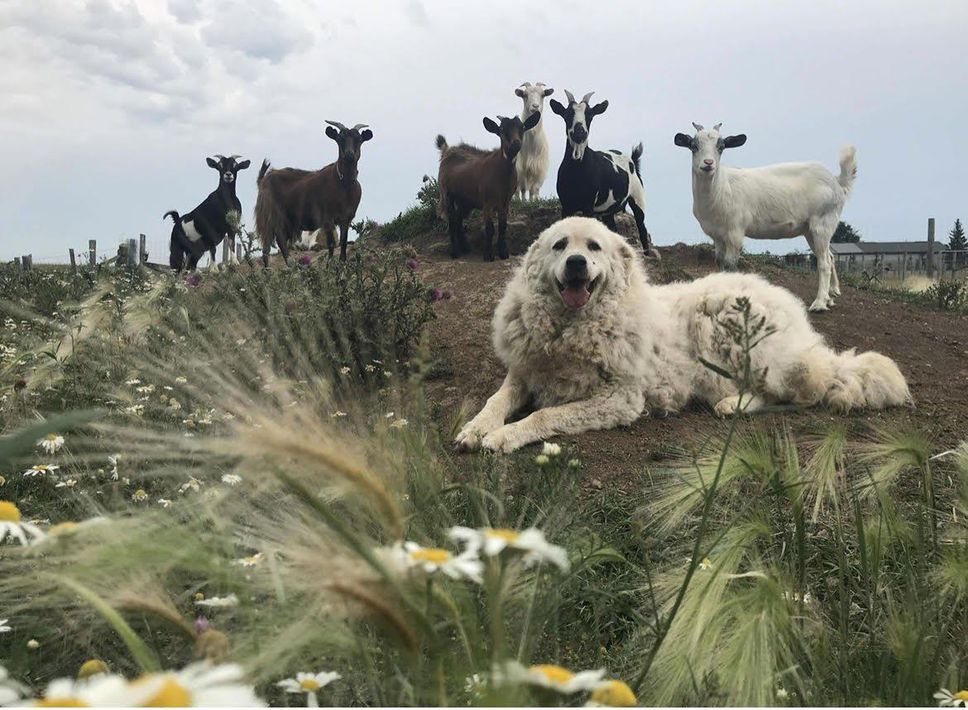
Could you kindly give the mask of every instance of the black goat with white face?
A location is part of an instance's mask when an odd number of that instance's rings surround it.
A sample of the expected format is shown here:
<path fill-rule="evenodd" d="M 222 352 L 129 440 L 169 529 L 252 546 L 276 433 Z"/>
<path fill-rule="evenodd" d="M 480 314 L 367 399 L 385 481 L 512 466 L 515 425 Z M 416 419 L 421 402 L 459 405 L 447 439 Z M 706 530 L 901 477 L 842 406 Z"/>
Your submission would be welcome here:
<path fill-rule="evenodd" d="M 238 171 L 249 168 L 250 160 L 238 161 L 239 155 L 227 157 L 218 155 L 205 159 L 208 165 L 219 172 L 219 185 L 204 201 L 190 212 L 182 215 L 173 210 L 166 213 L 163 218 L 171 217 L 174 222 L 170 243 L 170 267 L 178 272 L 185 267 L 194 271 L 201 256 L 208 250 L 214 262 L 217 245 L 225 238 L 229 239 L 230 251 L 234 258 L 235 236 L 241 214 L 241 204 L 236 195 L 236 180 Z M 229 217 L 234 212 L 236 217 Z"/>
<path fill-rule="evenodd" d="M 552 111 L 562 117 L 565 123 L 567 144 L 565 154 L 558 171 L 557 190 L 562 209 L 562 218 L 577 215 L 599 218 L 611 231 L 617 231 L 615 215 L 631 208 L 645 255 L 659 258 L 644 223 L 645 207 L 645 192 L 641 175 L 640 160 L 643 150 L 642 144 L 637 145 L 629 156 L 616 150 L 600 151 L 589 148 L 588 143 L 591 123 L 595 116 L 604 113 L 608 106 L 608 100 L 592 106 L 589 101 L 594 92 L 589 92 L 578 102 L 569 91 L 564 91 L 570 103 L 566 106 L 554 99 L 550 101 Z"/>

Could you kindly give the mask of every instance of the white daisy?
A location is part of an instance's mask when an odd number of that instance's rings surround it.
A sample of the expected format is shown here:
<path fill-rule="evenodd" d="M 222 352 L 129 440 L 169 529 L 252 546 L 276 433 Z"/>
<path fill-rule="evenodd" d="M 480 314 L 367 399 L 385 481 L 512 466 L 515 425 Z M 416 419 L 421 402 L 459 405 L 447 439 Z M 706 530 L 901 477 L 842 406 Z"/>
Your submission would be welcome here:
<path fill-rule="evenodd" d="M 402 429 L 408 426 L 409 421 L 405 418 L 398 418 L 389 424 L 390 428 L 398 429 Z"/>
<path fill-rule="evenodd" d="M 142 502 L 146 501 L 149 497 L 147 493 L 144 489 L 139 488 L 133 493 L 131 497 L 132 501 L 137 502 Z"/>
<path fill-rule="evenodd" d="M 235 486 L 243 480 L 242 477 L 236 474 L 224 474 L 221 478 L 222 482 L 232 486 Z"/>
<path fill-rule="evenodd" d="M 144 698 L 141 702 L 123 704 L 153 707 L 264 707 L 265 703 L 256 695 L 251 685 L 242 682 L 244 675 L 241 666 L 235 664 L 213 665 L 207 662 L 198 662 L 190 665 L 180 671 L 149 674 L 129 684 L 129 688 Z"/>
<path fill-rule="evenodd" d="M 182 376 L 180 376 L 175 378 L 175 380 L 174 380 L 176 384 L 186 384 L 188 379 Z"/>
<path fill-rule="evenodd" d="M 542 452 L 545 456 L 552 457 L 560 455 L 561 451 L 561 446 L 558 444 L 547 442 L 543 442 Z"/>
<path fill-rule="evenodd" d="M 562 694 L 572 694 L 584 691 L 593 691 L 602 685 L 605 674 L 605 669 L 585 671 L 575 673 L 557 665 L 543 664 L 526 667 L 515 661 L 510 661 L 503 665 L 496 667 L 493 675 L 495 683 L 499 685 L 512 684 L 525 684 L 549 689 Z"/>
<path fill-rule="evenodd" d="M 195 605 L 200 606 L 214 608 L 224 608 L 237 606 L 239 602 L 237 595 L 233 593 L 223 597 L 211 597 L 206 599 L 196 600 Z"/>
<path fill-rule="evenodd" d="M 138 379 L 131 379 L 125 382 L 126 385 L 131 386 L 140 385 L 142 380 Z"/>
<path fill-rule="evenodd" d="M 340 410 L 338 410 L 329 415 L 333 418 L 337 418 L 346 417 L 347 413 Z"/>
<path fill-rule="evenodd" d="M 163 508 L 169 508 L 173 502 L 169 499 L 163 498 L 158 498 L 157 503 Z"/>
<path fill-rule="evenodd" d="M 316 673 L 300 672 L 293 678 L 288 678 L 280 681 L 275 684 L 289 693 L 306 693 L 307 707 L 318 707 L 317 692 L 332 682 L 343 677 L 337 672 L 320 672 Z"/>
<path fill-rule="evenodd" d="M 23 697 L 27 691 L 26 687 L 10 678 L 7 670 L 0 664 L 0 706 L 12 705 Z"/>
<path fill-rule="evenodd" d="M 12 631 L 12 627 L 6 624 L 10 620 L 5 618 L 0 620 L 0 634 L 5 633 Z"/>
<path fill-rule="evenodd" d="M 947 688 L 942 688 L 932 696 L 938 701 L 938 707 L 968 707 L 968 690 L 962 690 L 952 694 Z"/>
<path fill-rule="evenodd" d="M 347 366 L 345 366 L 340 368 L 340 373 L 345 376 L 349 374 L 351 372 L 351 368 Z"/>
<path fill-rule="evenodd" d="M 150 697 L 130 683 L 123 676 L 112 674 L 98 674 L 82 680 L 63 678 L 51 681 L 44 692 L 41 700 L 35 701 L 34 706 L 53 707 L 104 707 L 139 706 Z"/>
<path fill-rule="evenodd" d="M 44 533 L 35 525 L 21 520 L 22 516 L 18 507 L 13 502 L 0 500 L 0 543 L 4 542 L 8 536 L 12 539 L 19 540 L 22 545 L 31 544 L 28 538 L 33 537 L 35 542 L 44 538 Z"/>
<path fill-rule="evenodd" d="M 118 480 L 119 476 L 118 465 L 121 455 L 116 453 L 115 455 L 109 456 L 108 460 L 112 468 L 111 472 L 111 476 L 112 480 Z"/>
<path fill-rule="evenodd" d="M 30 477 L 52 473 L 60 468 L 58 465 L 46 464 L 37 464 L 23 472 L 24 476 Z"/>
<path fill-rule="evenodd" d="M 482 583 L 483 563 L 479 558 L 477 550 L 467 550 L 459 555 L 455 555 L 447 550 L 440 548 L 425 548 L 413 542 L 408 541 L 394 548 L 398 560 L 404 568 L 419 569 L 428 574 L 432 574 L 438 571 L 453 579 L 469 579 L 478 583 Z"/>
<path fill-rule="evenodd" d="M 54 454 L 62 448 L 65 442 L 64 436 L 55 433 L 51 433 L 36 442 L 36 445 L 44 450 L 47 454 Z"/>
<path fill-rule="evenodd" d="M 567 551 L 562 547 L 548 543 L 543 532 L 533 527 L 520 532 L 505 528 L 492 528 L 474 529 L 458 526 L 449 529 L 448 536 L 465 544 L 468 551 L 482 550 L 485 556 L 496 556 L 506 549 L 512 549 L 525 553 L 524 560 L 528 565 L 546 561 L 552 563 L 565 572 L 570 566 Z"/>
<path fill-rule="evenodd" d="M 234 560 L 232 564 L 248 568 L 254 567 L 260 564 L 264 558 L 264 553 L 259 552 L 250 556 Z"/>
<path fill-rule="evenodd" d="M 58 482 L 54 487 L 63 487 L 74 488 L 77 483 L 76 479 L 71 478 Z"/>

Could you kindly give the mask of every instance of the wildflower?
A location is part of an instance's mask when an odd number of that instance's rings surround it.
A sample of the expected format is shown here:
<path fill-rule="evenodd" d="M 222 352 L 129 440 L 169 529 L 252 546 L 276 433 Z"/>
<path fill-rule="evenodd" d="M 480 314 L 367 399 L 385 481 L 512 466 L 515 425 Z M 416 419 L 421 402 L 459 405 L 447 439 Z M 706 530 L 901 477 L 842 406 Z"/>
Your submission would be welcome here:
<path fill-rule="evenodd" d="M 180 671 L 149 674 L 129 684 L 129 690 L 139 695 L 140 702 L 121 704 L 154 707 L 198 707 L 221 706 L 250 707 L 264 706 L 263 702 L 256 696 L 252 687 L 241 682 L 243 675 L 242 668 L 235 664 L 214 665 L 207 662 L 199 662 L 190 665 Z"/>
<path fill-rule="evenodd" d="M 567 464 L 570 469 L 578 469 L 581 465 L 581 460 L 574 458 L 569 460 Z"/>
<path fill-rule="evenodd" d="M 125 408 L 125 412 L 136 416 L 140 416 L 144 411 L 144 404 L 135 404 Z"/>
<path fill-rule="evenodd" d="M 465 678 L 464 689 L 466 693 L 476 696 L 480 695 L 482 689 L 484 685 L 484 681 L 481 675 L 477 673 L 475 673 Z"/>
<path fill-rule="evenodd" d="M 212 597 L 205 599 L 195 601 L 195 605 L 212 608 L 226 608 L 238 606 L 239 601 L 237 595 L 233 593 L 224 597 Z"/>
<path fill-rule="evenodd" d="M 161 507 L 166 509 L 170 507 L 173 502 L 169 499 L 164 498 L 160 498 L 156 501 Z"/>
<path fill-rule="evenodd" d="M 64 436 L 55 433 L 51 433 L 36 442 L 36 445 L 44 450 L 47 454 L 54 454 L 62 448 L 65 442 Z"/>
<path fill-rule="evenodd" d="M 25 471 L 24 471 L 23 475 L 29 477 L 52 473 L 60 468 L 58 465 L 40 464 L 33 466 Z"/>
<path fill-rule="evenodd" d="M 932 696 L 938 701 L 938 707 L 968 707 L 968 690 L 962 690 L 952 694 L 947 688 L 942 688 Z"/>
<path fill-rule="evenodd" d="M 390 428 L 398 429 L 402 429 L 408 426 L 409 421 L 405 418 L 398 418 L 389 424 Z"/>
<path fill-rule="evenodd" d="M 351 368 L 347 366 L 342 366 L 339 371 L 341 375 L 345 376 L 350 374 L 351 370 Z"/>
<path fill-rule="evenodd" d="M 636 707 L 638 703 L 635 694 L 627 684 L 618 680 L 609 680 L 602 683 L 592 691 L 587 707 Z"/>
<path fill-rule="evenodd" d="M 182 406 L 176 398 L 172 397 L 168 401 L 168 406 L 172 411 L 176 411 L 181 410 Z"/>
<path fill-rule="evenodd" d="M 196 287 L 201 284 L 202 278 L 200 274 L 196 271 L 188 275 L 185 279 L 185 284 L 191 287 Z"/>
<path fill-rule="evenodd" d="M 146 394 L 152 394 L 155 390 L 155 386 L 152 384 L 148 384 L 146 385 L 140 386 L 136 388 L 136 392 L 143 395 Z"/>
<path fill-rule="evenodd" d="M 318 707 L 317 692 L 332 682 L 343 677 L 337 672 L 321 672 L 317 673 L 299 672 L 294 678 L 290 678 L 277 682 L 276 685 L 289 693 L 306 693 L 307 707 Z"/>
<path fill-rule="evenodd" d="M 221 478 L 222 482 L 232 486 L 235 486 L 243 480 L 242 477 L 236 474 L 224 474 Z"/>
<path fill-rule="evenodd" d="M 76 479 L 71 478 L 58 482 L 54 487 L 63 487 L 74 488 L 77 483 Z"/>
<path fill-rule="evenodd" d="M 182 376 L 180 376 L 175 378 L 174 382 L 177 384 L 186 384 L 187 382 L 187 378 Z"/>
<path fill-rule="evenodd" d="M 561 445 L 549 442 L 543 442 L 542 452 L 545 456 L 552 457 L 560 455 L 561 451 Z"/>
<path fill-rule="evenodd" d="M 495 670 L 495 682 L 499 684 L 518 683 L 537 686 L 548 689 L 564 694 L 572 694 L 584 691 L 594 691 L 601 686 L 605 673 L 604 669 L 585 671 L 574 673 L 560 666 L 547 664 L 535 665 L 526 668 L 519 663 L 512 661 Z"/>
<path fill-rule="evenodd" d="M 259 552 L 250 556 L 234 560 L 233 564 L 248 568 L 255 567 L 263 561 L 265 553 Z"/>
<path fill-rule="evenodd" d="M 0 500 L 0 543 L 4 542 L 8 536 L 12 539 L 18 539 L 23 546 L 29 545 L 29 537 L 34 537 L 36 541 L 44 538 L 44 533 L 37 527 L 31 523 L 21 522 L 21 512 L 15 504 L 9 501 Z"/>
<path fill-rule="evenodd" d="M 698 565 L 699 569 L 706 571 L 707 570 L 711 569 L 712 565 L 711 561 L 708 557 L 704 557 Z"/>
<path fill-rule="evenodd" d="M 375 366 L 371 364 L 367 364 L 364 368 L 367 373 L 371 373 L 375 371 L 376 367 Z"/>
<path fill-rule="evenodd" d="M 450 529 L 448 535 L 453 539 L 463 542 L 469 550 L 477 551 L 482 550 L 484 555 L 490 557 L 498 555 L 507 548 L 525 553 L 524 560 L 527 565 L 547 561 L 566 571 L 570 568 L 567 552 L 564 548 L 548 543 L 543 532 L 535 528 L 530 528 L 520 532 L 504 528 L 485 528 L 477 530 L 458 526 Z"/>
<path fill-rule="evenodd" d="M 105 662 L 99 659 L 90 659 L 82 664 L 79 669 L 77 675 L 78 679 L 81 680 L 89 678 L 93 676 L 105 674 L 109 673 L 109 668 Z"/>
<path fill-rule="evenodd" d="M 131 386 L 140 385 L 142 380 L 134 378 L 136 379 L 131 379 L 125 382 L 126 385 Z"/>
<path fill-rule="evenodd" d="M 406 261 L 406 267 L 412 271 L 415 271 L 420 268 L 420 262 L 415 258 L 411 258 Z"/>
<path fill-rule="evenodd" d="M 776 690 L 776 696 L 777 700 L 784 700 L 788 699 L 789 695 L 788 691 L 782 686 L 778 686 Z"/>
<path fill-rule="evenodd" d="M 311 265 L 313 261 L 312 255 L 308 253 L 304 253 L 298 258 L 298 263 L 305 266 Z"/>
<path fill-rule="evenodd" d="M 40 644 L 37 640 L 33 638 L 27 641 L 26 645 L 29 650 L 36 650 L 40 648 Z"/>
<path fill-rule="evenodd" d="M 148 499 L 148 495 L 144 489 L 140 488 L 133 493 L 131 497 L 132 501 L 137 502 L 142 502 Z"/>
<path fill-rule="evenodd" d="M 114 454 L 116 455 L 109 456 L 108 460 L 112 467 L 111 476 L 114 481 L 118 480 L 119 475 L 118 468 L 118 464 L 121 454 Z"/>
<path fill-rule="evenodd" d="M 6 669 L 0 664 L 0 706 L 14 705 L 26 692 L 27 688 L 19 683 L 10 679 Z"/>
<path fill-rule="evenodd" d="M 541 466 L 548 464 L 550 460 L 548 456 L 544 454 L 537 454 L 534 459 L 535 463 Z"/>
<path fill-rule="evenodd" d="M 2 487 L 6 482 L 6 478 L 2 475 L 0 475 L 0 487 Z"/>
<path fill-rule="evenodd" d="M 179 493 L 184 493 L 189 490 L 196 492 L 200 490 L 201 483 L 198 479 L 194 477 L 190 477 L 188 481 L 179 487 Z"/>
<path fill-rule="evenodd" d="M 483 564 L 478 557 L 477 550 L 468 550 L 456 556 L 447 550 L 440 548 L 425 548 L 413 542 L 406 542 L 395 548 L 406 568 L 417 568 L 429 574 L 440 571 L 452 579 L 469 579 L 478 583 L 482 583 Z"/>
<path fill-rule="evenodd" d="M 348 413 L 338 410 L 331 414 L 332 419 L 333 418 L 337 418 L 346 417 Z"/>
<path fill-rule="evenodd" d="M 12 631 L 12 627 L 6 624 L 10 619 L 0 619 L 0 634 L 5 633 Z"/>
<path fill-rule="evenodd" d="M 436 302 L 444 299 L 444 293 L 443 289 L 439 288 L 432 288 L 430 296 L 432 301 Z"/>
<path fill-rule="evenodd" d="M 210 625 L 209 621 L 206 617 L 202 616 L 198 616 L 194 622 L 194 626 L 196 633 L 200 635 L 209 629 Z"/>

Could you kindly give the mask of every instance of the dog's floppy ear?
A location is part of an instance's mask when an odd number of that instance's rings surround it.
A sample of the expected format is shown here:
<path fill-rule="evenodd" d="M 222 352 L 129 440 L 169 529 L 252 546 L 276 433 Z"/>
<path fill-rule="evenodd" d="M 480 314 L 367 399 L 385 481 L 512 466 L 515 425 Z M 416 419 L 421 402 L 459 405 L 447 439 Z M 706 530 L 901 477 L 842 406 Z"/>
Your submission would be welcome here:
<path fill-rule="evenodd" d="M 637 256 L 633 248 L 623 239 L 619 249 L 619 253 L 621 260 L 624 282 L 627 289 L 630 286 L 636 270 L 638 267 L 637 260 Z"/>

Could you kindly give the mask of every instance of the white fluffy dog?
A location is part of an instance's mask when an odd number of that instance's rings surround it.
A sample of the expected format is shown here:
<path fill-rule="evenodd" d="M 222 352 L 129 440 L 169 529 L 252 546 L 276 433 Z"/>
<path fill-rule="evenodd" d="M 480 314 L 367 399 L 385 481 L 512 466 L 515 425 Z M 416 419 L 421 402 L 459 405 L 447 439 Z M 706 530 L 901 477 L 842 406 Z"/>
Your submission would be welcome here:
<path fill-rule="evenodd" d="M 502 386 L 458 435 L 455 443 L 463 450 L 485 449 L 506 452 L 549 437 L 630 424 L 643 414 L 677 412 L 693 398 L 709 403 L 722 416 L 740 409 L 748 413 L 771 403 L 826 404 L 838 412 L 860 407 L 879 408 L 911 402 L 907 382 L 893 361 L 878 353 L 834 352 L 811 326 L 804 306 L 793 294 L 752 274 L 720 273 L 686 283 L 659 286 L 649 285 L 641 259 L 625 240 L 594 219 L 572 216 L 547 228 L 532 245 L 508 285 L 493 319 L 493 343 L 508 372 Z M 725 351 L 718 320 L 736 318 L 737 297 L 749 298 L 753 316 L 763 316 L 775 331 L 751 351 L 753 371 L 766 373 L 757 394 L 740 401 L 734 380 L 720 376 L 699 361 L 719 363 L 738 353 Z M 508 417 L 531 401 L 537 410 L 517 422 L 505 423 Z"/>

